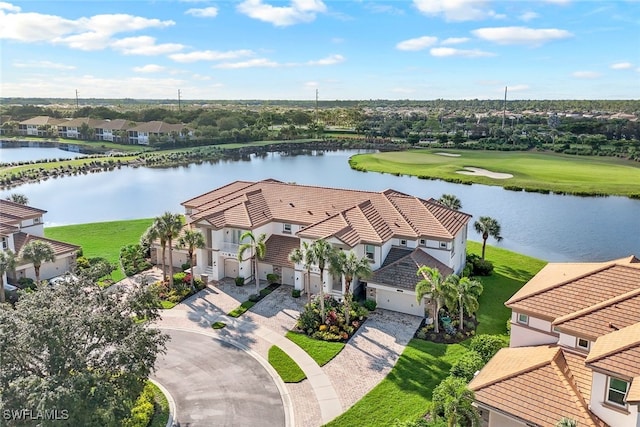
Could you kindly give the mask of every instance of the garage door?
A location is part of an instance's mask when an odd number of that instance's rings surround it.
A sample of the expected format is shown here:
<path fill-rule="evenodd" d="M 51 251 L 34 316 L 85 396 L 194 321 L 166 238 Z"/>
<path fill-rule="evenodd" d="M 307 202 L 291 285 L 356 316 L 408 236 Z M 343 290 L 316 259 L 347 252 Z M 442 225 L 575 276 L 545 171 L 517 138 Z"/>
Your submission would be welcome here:
<path fill-rule="evenodd" d="M 224 260 L 224 277 L 229 277 L 234 278 L 238 276 L 238 268 L 239 264 L 237 260 L 235 259 L 229 258 Z"/>
<path fill-rule="evenodd" d="M 281 280 L 282 284 L 294 286 L 295 282 L 295 274 L 294 269 L 291 268 L 283 267 L 281 271 L 282 271 L 282 275 Z"/>
<path fill-rule="evenodd" d="M 376 292 L 376 298 L 377 306 L 386 309 L 424 317 L 424 303 L 420 304 L 416 303 L 415 295 L 393 291 L 377 289 Z"/>

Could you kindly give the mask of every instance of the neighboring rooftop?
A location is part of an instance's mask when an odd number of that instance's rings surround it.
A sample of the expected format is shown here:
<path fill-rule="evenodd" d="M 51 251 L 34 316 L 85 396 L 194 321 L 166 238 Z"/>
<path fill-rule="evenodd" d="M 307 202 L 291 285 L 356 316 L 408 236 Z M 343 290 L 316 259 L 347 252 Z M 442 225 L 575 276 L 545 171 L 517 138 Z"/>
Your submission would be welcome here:
<path fill-rule="evenodd" d="M 416 274 L 417 269 L 424 265 L 433 268 L 437 268 L 444 277 L 453 273 L 453 270 L 419 248 L 412 250 L 408 250 L 404 248 L 392 247 L 381 268 L 375 271 L 368 282 L 377 284 L 386 285 L 395 288 L 402 288 L 413 291 L 415 290 L 417 283 L 423 278 Z"/>

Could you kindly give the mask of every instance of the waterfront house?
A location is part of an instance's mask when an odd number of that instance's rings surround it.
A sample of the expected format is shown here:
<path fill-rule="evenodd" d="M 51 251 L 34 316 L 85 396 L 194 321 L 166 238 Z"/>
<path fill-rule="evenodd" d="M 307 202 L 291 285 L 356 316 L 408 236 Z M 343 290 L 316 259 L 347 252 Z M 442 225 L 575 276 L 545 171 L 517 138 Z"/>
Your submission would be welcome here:
<path fill-rule="evenodd" d="M 640 427 L 640 260 L 631 256 L 623 259 L 597 263 L 550 263 L 505 303 L 512 310 L 510 347 L 499 351 L 468 385 L 476 393 L 476 400 L 485 426 L 553 426 L 562 418 L 574 419 L 578 426 Z"/>
<path fill-rule="evenodd" d="M 207 248 L 198 250 L 194 272 L 215 280 L 240 276 L 249 281 L 253 274 L 250 260 L 239 262 L 237 258 L 241 234 L 250 230 L 257 238 L 261 233 L 266 233 L 266 257 L 259 262 L 258 277 L 265 280 L 268 273 L 278 274 L 282 283 L 301 290 L 307 289 L 304 281 L 315 295 L 323 285 L 325 292 L 341 298 L 345 291 L 345 284 L 341 277 L 334 277 L 325 269 L 322 279 L 317 265 L 313 267 L 309 278 L 303 265 L 294 265 L 288 257 L 292 250 L 322 238 L 335 247 L 369 259 L 372 270 L 380 272 L 369 281 L 366 291 L 368 297 L 376 300 L 379 307 L 424 316 L 424 301 L 417 304 L 415 295 L 416 271 L 420 265 L 438 266 L 444 274 L 462 271 L 466 260 L 467 225 L 471 215 L 449 209 L 432 199 L 427 200 L 392 190 L 372 192 L 300 185 L 269 179 L 257 182 L 237 181 L 183 202 L 188 225 L 204 233 Z M 412 275 L 413 283 L 388 280 L 389 273 L 399 266 Z M 360 284 L 356 282 L 351 289 L 357 293 Z"/>
<path fill-rule="evenodd" d="M 120 143 L 126 143 L 128 140 L 128 129 L 136 126 L 136 123 L 123 119 L 114 119 L 112 120 L 105 120 L 95 126 L 95 139 L 99 141 L 104 141 Z"/>
<path fill-rule="evenodd" d="M 62 138 L 92 140 L 96 138 L 96 128 L 100 127 L 104 121 L 103 120 L 88 118 L 76 118 L 72 119 L 67 119 L 61 122 L 57 126 L 58 132 L 58 136 Z"/>
<path fill-rule="evenodd" d="M 191 135 L 191 132 L 186 128 L 184 124 L 171 124 L 160 121 L 151 121 L 142 123 L 128 129 L 128 136 L 130 144 L 135 144 L 148 145 L 155 140 L 160 141 L 166 140 L 173 141 L 184 138 Z"/>
<path fill-rule="evenodd" d="M 58 134 L 58 130 L 57 125 L 64 121 L 64 119 L 59 119 L 46 116 L 38 116 L 22 121 L 18 123 L 18 133 L 22 136 L 42 136 L 40 137 L 54 136 Z"/>

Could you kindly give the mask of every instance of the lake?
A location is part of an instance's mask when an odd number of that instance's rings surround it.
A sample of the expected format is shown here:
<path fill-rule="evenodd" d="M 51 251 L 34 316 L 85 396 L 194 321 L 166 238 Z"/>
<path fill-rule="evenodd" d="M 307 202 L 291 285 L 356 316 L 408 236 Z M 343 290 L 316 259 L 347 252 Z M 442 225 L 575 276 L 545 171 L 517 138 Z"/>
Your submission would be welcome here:
<path fill-rule="evenodd" d="M 46 159 L 71 159 L 84 156 L 84 155 L 80 153 L 72 152 L 53 147 L 28 147 L 30 148 L 20 147 L 12 148 L 8 147 L 0 148 L 0 163 L 7 163 L 28 161 Z"/>
<path fill-rule="evenodd" d="M 464 211 L 475 216 L 492 216 L 500 222 L 504 239 L 498 244 L 490 238 L 487 243 L 550 261 L 600 261 L 640 254 L 640 201 L 621 197 L 587 198 L 508 191 L 498 187 L 479 185 L 464 185 L 385 174 L 357 172 L 349 168 L 348 157 L 361 151 L 355 149 L 299 155 L 274 153 L 241 161 L 223 161 L 162 169 L 130 168 L 107 172 L 53 179 L 34 184 L 28 184 L 0 192 L 2 198 L 13 192 L 24 193 L 29 199 L 31 205 L 49 211 L 45 216 L 45 226 L 152 217 L 167 211 L 183 213 L 181 202 L 235 180 L 257 180 L 269 178 L 301 184 L 380 191 L 390 188 L 423 198 L 437 198 L 446 193 L 455 194 L 462 202 Z M 470 224 L 469 239 L 482 241 Z"/>

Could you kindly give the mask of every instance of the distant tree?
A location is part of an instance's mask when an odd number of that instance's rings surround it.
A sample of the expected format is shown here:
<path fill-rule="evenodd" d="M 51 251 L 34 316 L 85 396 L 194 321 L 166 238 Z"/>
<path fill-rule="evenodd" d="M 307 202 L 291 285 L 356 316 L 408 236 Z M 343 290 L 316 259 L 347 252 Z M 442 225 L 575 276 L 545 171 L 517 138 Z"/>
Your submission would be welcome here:
<path fill-rule="evenodd" d="M 12 271 L 15 269 L 17 262 L 16 256 L 12 251 L 7 249 L 7 250 L 0 251 L 0 303 L 4 303 L 6 299 L 5 298 L 5 294 L 4 277 L 5 273 Z"/>
<path fill-rule="evenodd" d="M 473 405 L 474 401 L 474 393 L 468 388 L 465 380 L 459 377 L 449 376 L 442 381 L 439 385 L 434 388 L 432 398 L 433 405 L 431 411 L 432 416 L 443 416 L 447 422 L 448 427 L 475 425 L 479 425 L 480 419 L 477 411 Z"/>
<path fill-rule="evenodd" d="M 482 254 L 482 259 L 485 260 L 485 254 L 486 242 L 489 236 L 493 237 L 498 242 L 502 240 L 501 231 L 501 227 L 497 220 L 493 218 L 486 216 L 481 216 L 478 221 L 475 221 L 474 228 L 477 232 L 481 234 L 483 239 Z"/>
<path fill-rule="evenodd" d="M 443 194 L 438 200 L 440 203 L 449 208 L 457 211 L 457 210 L 461 210 L 462 206 L 460 199 L 456 196 L 451 194 Z"/>
<path fill-rule="evenodd" d="M 266 256 L 266 250 L 267 250 L 265 242 L 266 238 L 266 234 L 262 233 L 257 239 L 251 231 L 245 231 L 240 237 L 241 242 L 247 240 L 247 242 L 241 244 L 238 250 L 238 261 L 241 262 L 246 261 L 243 258 L 245 252 L 249 251 L 251 256 L 247 259 L 252 259 L 252 267 L 254 270 L 254 274 L 256 286 L 256 295 L 260 292 L 259 286 L 258 261 Z"/>
<path fill-rule="evenodd" d="M 165 343 L 168 337 L 146 323 L 140 323 L 135 319 L 143 318 L 152 321 L 158 319 L 157 298 L 151 288 L 147 287 L 126 291 L 101 292 L 94 282 L 82 279 L 80 283 L 62 281 L 58 286 L 41 288 L 36 292 L 24 293 L 14 307 L 0 304 L 0 350 L 3 358 L 0 367 L 0 386 L 3 409 L 21 410 L 28 408 L 36 413 L 54 410 L 66 411 L 66 421 L 39 421 L 38 425 L 51 426 L 61 423 L 66 426 L 84 426 L 91 427 L 123 425 L 123 420 L 131 415 L 131 409 L 153 369 L 158 355 L 165 351 Z"/>
<path fill-rule="evenodd" d="M 198 230 L 187 229 L 182 236 L 181 235 L 178 241 L 178 246 L 181 248 L 186 248 L 188 253 L 191 270 L 191 275 L 190 285 L 192 290 L 195 291 L 194 280 L 194 253 L 196 249 L 203 248 L 206 246 L 205 238 Z"/>
<path fill-rule="evenodd" d="M 40 240 L 32 240 L 23 247 L 20 253 L 20 258 L 25 262 L 32 263 L 35 271 L 36 283 L 40 283 L 40 270 L 42 263 L 55 261 L 55 251 L 53 247 L 50 243 Z"/>
<path fill-rule="evenodd" d="M 13 193 L 6 197 L 6 201 L 7 200 L 23 205 L 28 205 L 29 201 L 28 197 L 26 195 L 19 193 Z"/>

